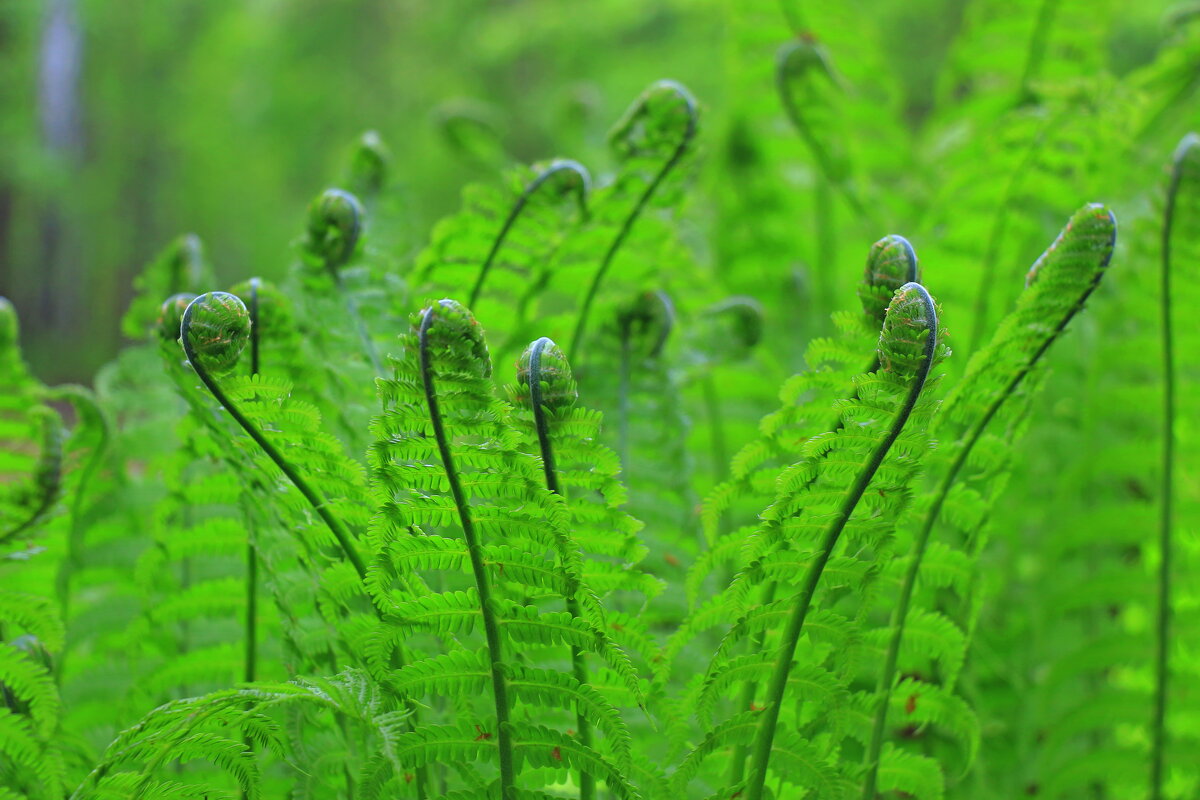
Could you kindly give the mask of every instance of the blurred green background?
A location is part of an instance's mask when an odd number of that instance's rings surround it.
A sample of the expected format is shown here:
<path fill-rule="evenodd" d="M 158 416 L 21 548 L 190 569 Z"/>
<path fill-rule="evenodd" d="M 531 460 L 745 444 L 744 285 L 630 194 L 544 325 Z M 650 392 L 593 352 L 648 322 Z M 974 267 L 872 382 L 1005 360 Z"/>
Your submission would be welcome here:
<path fill-rule="evenodd" d="M 603 168 L 605 129 L 651 80 L 669 76 L 689 85 L 705 105 L 707 119 L 701 147 L 716 150 L 732 88 L 718 55 L 740 3 L 717 0 L 127 0 L 11 0 L 0 5 L 0 291 L 15 301 L 23 316 L 25 347 L 34 368 L 45 381 L 84 380 L 120 346 L 117 321 L 126 304 L 132 277 L 170 238 L 187 231 L 200 235 L 223 282 L 254 274 L 277 276 L 287 264 L 309 199 L 344 171 L 351 144 L 366 129 L 377 129 L 392 151 L 403 235 L 393 237 L 400 260 L 420 246 L 433 222 L 456 207 L 459 190 L 469 181 L 490 179 L 503 164 L 563 155 Z M 882 0 L 847 4 L 849 12 L 878 15 L 877 28 L 893 32 L 887 51 L 889 81 L 902 87 L 904 118 L 917 132 L 930 108 L 939 67 L 970 0 Z M 1165 2 L 1120 3 L 1105 60 L 1120 75 L 1154 58 Z M 445 119 L 480 119 L 486 129 L 467 128 L 468 146 L 454 146 Z M 707 192 L 720 187 L 719 159 L 708 158 Z M 787 26 L 779 13 L 777 39 L 786 38 Z"/>

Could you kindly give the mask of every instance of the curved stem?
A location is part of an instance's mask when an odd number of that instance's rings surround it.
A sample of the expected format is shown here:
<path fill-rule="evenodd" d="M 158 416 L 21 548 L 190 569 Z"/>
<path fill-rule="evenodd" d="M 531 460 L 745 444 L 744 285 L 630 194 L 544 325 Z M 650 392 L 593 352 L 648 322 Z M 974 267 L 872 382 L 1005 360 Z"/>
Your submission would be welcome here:
<path fill-rule="evenodd" d="M 240 410 L 197 359 L 195 350 L 190 338 L 190 326 L 197 303 L 208 295 L 202 295 L 187 306 L 181 324 L 181 338 L 185 356 L 198 376 L 219 403 L 283 473 L 321 518 L 336 539 L 344 555 L 365 582 L 366 568 L 353 543 L 352 537 L 341 521 L 330 512 L 324 499 L 293 467 L 274 446 Z"/>
<path fill-rule="evenodd" d="M 424 310 L 419 330 L 419 359 L 423 386 L 434 434 L 467 546 L 479 597 L 482 618 L 489 654 L 496 713 L 500 775 L 500 800 L 512 800 L 515 777 L 511 732 L 509 728 L 509 704 L 503 666 L 504 657 L 496 614 L 492 600 L 490 583 L 484 562 L 482 548 L 474 527 L 468 501 L 461 485 L 440 411 L 431 362 L 428 331 L 433 323 L 437 304 Z"/>
<path fill-rule="evenodd" d="M 1161 501 L 1159 525 L 1160 560 L 1159 564 L 1155 653 L 1155 681 L 1152 725 L 1150 794 L 1151 800 L 1161 800 L 1165 755 L 1167 694 L 1169 681 L 1169 648 L 1171 605 L 1171 570 L 1174 485 L 1174 462 L 1175 378 L 1173 329 L 1171 299 L 1171 243 L 1177 194 L 1182 180 L 1186 150 L 1197 145 L 1186 139 L 1177 153 L 1167 194 L 1161 243 L 1160 313 L 1162 322 L 1162 363 L 1164 387 L 1163 408 L 1163 445 L 1161 455 Z"/>
<path fill-rule="evenodd" d="M 246 548 L 246 587 L 244 681 L 253 682 L 256 677 L 257 651 L 257 577 L 258 565 L 253 537 L 248 537 Z M 257 376 L 260 371 L 259 294 L 260 280 L 256 277 L 250 279 L 249 286 L 250 344 L 251 361 L 250 372 L 252 376 Z"/>
<path fill-rule="evenodd" d="M 871 739 L 865 757 L 867 769 L 862 796 L 865 800 L 874 800 L 880 758 L 890 702 L 896 675 L 898 656 L 915 585 L 927 548 L 931 533 L 950 491 L 954 486 L 974 447 L 998 411 L 1017 389 L 1063 332 L 1070 321 L 1082 308 L 1098 284 L 1101 273 L 1097 271 L 1097 277 L 1078 298 L 1022 368 L 1017 371 L 1003 390 L 992 402 L 961 441 L 959 452 L 937 489 L 934 500 L 927 511 L 915 539 L 913 554 L 905 573 L 893 615 L 890 637 L 878 688 L 882 696 L 875 713 Z"/>
<path fill-rule="evenodd" d="M 547 490 L 561 495 L 554 453 L 545 406 L 543 405 L 541 360 L 545 348 L 553 343 L 544 336 L 533 344 L 530 351 L 529 376 L 530 397 L 542 461 Z M 571 646 L 570 651 L 573 675 L 580 685 L 588 684 L 588 672 L 582 648 Z M 589 748 L 593 747 L 594 738 L 590 722 L 581 709 L 577 707 L 576 720 L 577 739 L 582 745 Z M 595 796 L 595 779 L 591 774 L 581 769 L 579 773 L 579 800 L 592 800 Z M 573 586 L 571 594 L 566 598 L 567 611 L 574 617 L 582 618 L 582 612 L 577 595 L 578 586 Z"/>
<path fill-rule="evenodd" d="M 921 299 L 925 306 L 925 318 L 929 321 L 923 361 L 914 377 L 904 402 L 893 420 L 885 437 L 878 444 L 826 528 L 814 559 L 807 568 L 776 658 L 768 687 L 767 704 L 757 731 L 752 751 L 749 781 L 746 794 L 747 800 L 762 800 L 768 765 L 781 707 L 796 648 L 814 595 L 823 571 L 840 536 L 865 491 L 910 417 L 932 368 L 938 337 L 936 310 L 929 295 L 921 288 Z"/>
<path fill-rule="evenodd" d="M 581 164 L 572 160 L 556 160 L 528 183 L 509 212 L 484 261 L 469 296 L 467 306 L 472 309 L 476 305 L 492 266 L 509 233 L 524 210 L 531 197 L 556 174 L 563 171 L 571 171 L 581 177 L 577 197 L 581 215 L 587 217 L 587 192 L 590 181 L 587 171 Z"/>
<path fill-rule="evenodd" d="M 56 411 L 47 407 L 38 407 L 32 412 L 42 416 L 41 451 L 35 474 L 35 481 L 40 492 L 38 503 L 25 519 L 0 535 L 0 545 L 7 543 L 38 524 L 50 511 L 58 499 L 62 486 L 63 434 L 61 420 Z"/>
<path fill-rule="evenodd" d="M 589 316 L 599 289 L 617 253 L 624 243 L 640 215 L 660 186 L 685 155 L 697 129 L 697 113 L 693 99 L 680 87 L 676 86 L 672 89 L 685 101 L 688 117 L 688 124 L 674 151 L 655 175 L 630 212 L 623 221 L 621 226 L 608 248 L 587 290 L 566 354 L 568 362 L 574 363 L 583 341 Z"/>

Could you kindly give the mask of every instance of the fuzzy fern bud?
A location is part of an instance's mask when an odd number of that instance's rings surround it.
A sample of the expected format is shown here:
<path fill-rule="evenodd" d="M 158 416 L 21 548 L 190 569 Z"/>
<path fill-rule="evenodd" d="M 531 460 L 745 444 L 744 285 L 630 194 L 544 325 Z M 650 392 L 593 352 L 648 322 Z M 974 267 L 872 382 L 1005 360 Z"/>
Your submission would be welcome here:
<path fill-rule="evenodd" d="M 629 342 L 632 352 L 650 358 L 659 356 L 675 323 L 675 309 L 670 299 L 663 291 L 649 291 L 640 294 L 630 303 L 617 311 L 617 325 L 622 339 Z"/>
<path fill-rule="evenodd" d="M 1115 237 L 1115 221 L 1110 211 L 1100 203 L 1090 203 L 1078 210 L 1071 218 L 1055 240 L 1032 265 L 1026 276 L 1026 288 L 1030 287 L 1039 279 L 1051 263 L 1072 262 L 1080 256 L 1090 252 L 1102 253 L 1111 251 Z"/>
<path fill-rule="evenodd" d="M 322 260 L 327 269 L 336 269 L 345 264 L 352 256 L 358 244 L 362 229 L 364 214 L 360 201 L 349 193 L 339 189 L 327 189 L 310 204 L 305 250 Z"/>
<path fill-rule="evenodd" d="M 431 352 L 437 353 L 438 372 L 453 372 L 476 378 L 487 378 L 491 376 L 491 362 L 482 327 L 467 307 L 452 299 L 442 299 L 428 307 L 413 318 L 413 334 L 417 335 L 427 314 L 433 317 L 427 329 Z"/>
<path fill-rule="evenodd" d="M 391 160 L 391 154 L 378 133 L 373 130 L 364 132 L 357 142 L 352 153 L 349 168 L 349 184 L 356 191 L 364 195 L 373 195 L 378 193 L 387 182 L 388 171 Z"/>
<path fill-rule="evenodd" d="M 181 326 L 183 315 L 186 309 L 198 295 L 191 293 L 178 293 L 170 297 L 162 303 L 157 323 L 157 328 L 160 338 L 165 342 L 177 342 L 181 334 Z"/>
<path fill-rule="evenodd" d="M 257 305 L 257 315 L 254 321 L 256 331 L 260 339 L 267 340 L 281 336 L 295 328 L 291 301 L 278 287 L 271 283 L 260 279 L 252 279 L 240 282 L 229 289 L 230 293 L 235 295 L 245 302 L 252 296 L 256 297 Z M 252 288 L 251 280 L 257 281 L 257 286 Z"/>
<path fill-rule="evenodd" d="M 697 103 L 689 90 L 677 81 L 665 79 L 656 82 L 643 91 L 609 133 L 609 144 L 619 156 L 626 157 L 638 153 L 657 150 L 663 147 L 685 148 L 696 133 L 698 117 Z M 682 137 L 677 124 L 677 120 L 682 122 Z"/>
<path fill-rule="evenodd" d="M 181 336 L 187 336 L 195 355 L 189 354 L 191 360 L 200 362 L 196 366 L 212 374 L 220 374 L 232 370 L 249 341 L 251 324 L 250 315 L 244 303 L 235 295 L 224 292 L 210 292 L 199 296 L 186 308 L 181 326 Z"/>
<path fill-rule="evenodd" d="M 922 285 L 911 281 L 898 289 L 887 309 L 879 339 L 878 358 L 883 370 L 904 376 L 918 374 L 924 364 L 934 358 L 938 325 L 936 310 L 932 298 Z"/>
<path fill-rule="evenodd" d="M 540 399 L 540 404 L 554 414 L 571 408 L 578 401 L 578 392 L 570 366 L 562 350 L 550 338 L 542 337 L 527 347 L 519 360 L 517 371 L 517 379 L 520 392 L 519 401 Z M 537 381 L 538 389 L 535 394 L 532 381 Z"/>
<path fill-rule="evenodd" d="M 889 305 L 896 291 L 907 283 L 920 281 L 920 276 L 918 260 L 914 249 L 906 238 L 892 233 L 875 242 L 871 247 L 866 264 L 863 281 L 858 288 L 858 294 L 864 311 L 869 319 L 877 325 L 883 322 Z"/>

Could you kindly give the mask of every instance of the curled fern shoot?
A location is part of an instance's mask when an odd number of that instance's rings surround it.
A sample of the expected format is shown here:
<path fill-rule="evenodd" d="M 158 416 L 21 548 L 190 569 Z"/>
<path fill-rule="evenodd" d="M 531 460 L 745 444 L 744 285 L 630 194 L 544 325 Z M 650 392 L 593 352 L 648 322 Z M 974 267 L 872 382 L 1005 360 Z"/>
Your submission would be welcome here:
<path fill-rule="evenodd" d="M 211 394 L 296 488 L 333 534 L 344 556 L 362 579 L 366 577 L 366 568 L 346 527 L 329 509 L 323 497 L 293 466 L 250 420 L 223 390 L 212 373 L 228 372 L 235 365 L 250 336 L 250 315 L 242 301 L 235 296 L 224 292 L 210 292 L 199 296 L 186 307 L 181 319 L 180 338 L 186 358 Z"/>
<path fill-rule="evenodd" d="M 951 420 L 969 418 L 969 427 L 951 447 L 954 458 L 935 490 L 933 500 L 921 521 L 892 616 L 890 634 L 882 668 L 870 742 L 865 755 L 866 772 L 862 795 L 865 800 L 874 799 L 893 688 L 897 677 L 897 664 L 914 591 L 932 533 L 944 506 L 978 442 L 1003 405 L 1014 396 L 1097 287 L 1110 259 L 1116 236 L 1115 218 L 1105 207 L 1095 204 L 1080 209 L 1046 252 L 1034 264 L 1027 279 L 1029 286 L 1011 315 L 1001 325 L 992 342 L 972 359 L 965 377 L 947 400 L 943 416 Z"/>
<path fill-rule="evenodd" d="M 529 388 L 531 406 L 535 424 L 547 488 L 557 494 L 561 494 L 547 413 L 573 405 L 577 396 L 569 365 L 559 348 L 548 338 L 542 337 L 531 344 L 522 358 L 522 371 Z M 588 673 L 583 650 L 578 647 L 571 647 L 572 673 L 581 686 L 588 684 Z M 579 742 L 589 748 L 594 747 L 590 722 L 586 714 L 579 710 L 576 717 L 576 729 Z M 595 777 L 582 770 L 579 775 L 580 800 L 592 800 L 595 796 Z M 583 616 L 578 597 L 579 586 L 575 586 L 566 598 L 567 611 L 577 618 Z"/>
<path fill-rule="evenodd" d="M 762 800 L 779 717 L 795 652 L 815 591 L 839 537 L 873 478 L 913 412 L 933 365 L 938 343 L 938 320 L 933 300 L 921 284 L 909 283 L 898 290 L 889 307 L 879 341 L 881 372 L 900 386 L 907 385 L 907 392 L 895 416 L 888 424 L 885 435 L 875 445 L 866 462 L 862 464 L 838 508 L 826 525 L 816 552 L 806 567 L 799 592 L 790 600 L 791 612 L 773 665 L 767 691 L 767 703 L 756 726 L 746 793 L 747 800 Z"/>
<path fill-rule="evenodd" d="M 568 361 L 574 362 L 584 341 L 591 311 L 600 288 L 614 260 L 642 213 L 658 189 L 686 155 L 696 134 L 698 121 L 698 110 L 695 100 L 685 87 L 674 81 L 662 80 L 649 87 L 634 103 L 615 127 L 609 138 L 622 155 L 635 155 L 640 148 L 655 149 L 663 146 L 664 142 L 653 140 L 639 145 L 633 138 L 635 131 L 650 127 L 658 117 L 673 121 L 674 117 L 683 115 L 683 124 L 672 149 L 625 217 L 606 250 L 585 292 L 567 351 Z"/>
<path fill-rule="evenodd" d="M 451 349 L 457 340 L 482 342 L 478 324 L 465 308 L 451 300 L 443 300 L 426 308 L 422 315 L 418 336 L 421 377 L 433 432 L 466 543 L 476 586 L 487 645 L 497 719 L 501 800 L 512 800 L 515 783 L 515 774 L 512 737 L 509 725 L 509 703 L 504 659 L 496 606 L 493 601 L 490 582 L 480 541 L 475 530 L 469 504 L 458 475 L 439 407 L 431 348 L 431 330 L 437 320 L 442 322 L 437 328 L 439 352 Z"/>
<path fill-rule="evenodd" d="M 525 187 L 514 204 L 496 236 L 475 280 L 468 299 L 468 307 L 474 307 L 480 297 L 491 268 L 513 227 L 534 194 L 556 177 L 560 177 L 567 181 L 568 190 L 574 190 L 581 218 L 587 218 L 587 198 L 590 187 L 590 177 L 585 167 L 575 161 L 566 159 L 556 159 L 538 173 Z"/>
<path fill-rule="evenodd" d="M 363 320 L 353 296 L 346 292 L 339 270 L 355 255 L 363 230 L 365 213 L 359 200 L 348 192 L 338 189 L 328 189 L 316 198 L 310 206 L 304 249 L 309 255 L 319 261 L 330 276 L 337 290 L 343 297 L 347 312 L 358 334 L 362 348 L 377 375 L 382 373 L 382 364 L 375 345 Z"/>
<path fill-rule="evenodd" d="M 1176 374 L 1171 296 L 1172 242 L 1177 213 L 1192 225 L 1200 217 L 1197 213 L 1200 181 L 1200 137 L 1190 132 L 1179 144 L 1174 155 L 1172 172 L 1167 192 L 1162 231 L 1160 301 L 1163 379 L 1164 383 L 1159 534 L 1159 565 L 1156 619 L 1154 706 L 1151 727 L 1151 761 L 1150 800 L 1161 800 L 1163 793 L 1163 776 L 1166 747 L 1166 711 L 1170 672 L 1169 653 L 1171 614 L 1171 583 L 1175 454 Z"/>
<path fill-rule="evenodd" d="M 808 33 L 779 47 L 776 58 L 775 78 L 778 95 L 790 122 L 803 139 L 824 179 L 838 190 L 857 216 L 869 221 L 872 215 L 858 197 L 849 181 L 849 167 L 844 156 L 835 151 L 836 135 L 829 134 L 832 103 L 828 89 L 836 89 L 840 80 L 835 72 L 826 48 Z"/>

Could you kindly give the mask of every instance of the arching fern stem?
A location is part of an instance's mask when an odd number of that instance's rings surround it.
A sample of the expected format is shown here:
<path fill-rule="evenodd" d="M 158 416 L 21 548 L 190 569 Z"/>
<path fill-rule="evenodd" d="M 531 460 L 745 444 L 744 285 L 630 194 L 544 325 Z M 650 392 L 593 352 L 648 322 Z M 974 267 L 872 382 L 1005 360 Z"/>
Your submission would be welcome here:
<path fill-rule="evenodd" d="M 526 185 L 509 212 L 500 230 L 494 239 L 471 290 L 467 304 L 468 308 L 475 308 L 491 268 L 509 233 L 523 212 L 532 196 L 556 174 L 568 170 L 576 173 L 580 178 L 577 200 L 581 217 L 586 220 L 588 214 L 587 205 L 587 194 L 590 181 L 587 171 L 577 161 L 562 159 L 553 162 Z"/>
<path fill-rule="evenodd" d="M 1014 395 L 1019 387 L 1065 330 L 1070 321 L 1083 307 L 1104 274 L 1098 270 L 1094 280 L 1067 311 L 1053 330 L 986 409 L 966 435 L 958 454 L 937 489 L 934 500 L 927 511 L 915 540 L 913 552 L 904 577 L 893 615 L 891 634 L 879 683 L 880 700 L 875 712 L 871 738 L 865 757 L 867 769 L 862 796 L 866 800 L 874 800 L 880 758 L 899 654 L 915 584 L 926 553 L 931 533 L 947 498 L 969 458 L 973 449 L 992 420 L 1006 401 Z"/>
<path fill-rule="evenodd" d="M 481 615 L 488 647 L 497 721 L 497 735 L 500 775 L 500 800 L 511 800 L 515 783 L 515 773 L 511 732 L 509 726 L 509 703 L 499 628 L 480 541 L 475 530 L 467 499 L 457 472 L 442 418 L 432 370 L 429 343 L 429 330 L 434 321 L 437 303 L 424 310 L 419 329 L 419 361 L 423 386 L 433 431 L 466 542 L 479 597 Z"/>
<path fill-rule="evenodd" d="M 328 508 L 324 499 L 263 435 L 241 411 L 210 374 L 198 357 L 190 335 L 192 319 L 197 305 L 207 301 L 209 294 L 203 294 L 192 301 L 185 310 L 181 321 L 180 336 L 185 356 L 197 375 L 219 403 L 283 473 L 323 521 L 334 536 L 344 556 L 351 564 L 360 578 L 365 584 L 367 574 L 365 565 L 353 543 L 351 535 L 344 525 Z M 422 800 L 426 797 L 427 770 L 423 767 L 416 771 L 417 796 Z M 417 711 L 411 702 L 407 704 L 410 714 L 410 728 L 417 726 Z M 372 605 L 377 615 L 381 613 L 376 605 Z M 252 360 L 256 351 L 252 349 Z"/>
<path fill-rule="evenodd" d="M 697 130 L 698 114 L 694 99 L 683 87 L 672 82 L 661 82 L 683 99 L 688 117 L 687 125 L 676 147 L 642 194 L 633 208 L 623 221 L 621 227 L 606 251 L 585 295 L 566 355 L 568 362 L 574 363 L 583 341 L 589 316 L 600 286 L 618 252 L 629 235 L 642 212 L 660 186 L 685 156 Z"/>
<path fill-rule="evenodd" d="M 1159 564 L 1155 654 L 1155 682 L 1151 737 L 1151 763 L 1150 800 L 1161 800 L 1165 752 L 1165 724 L 1169 670 L 1169 655 L 1173 503 L 1174 499 L 1174 464 L 1175 376 L 1170 274 L 1171 262 L 1171 244 L 1177 195 L 1183 178 L 1188 151 L 1200 147 L 1200 139 L 1190 133 L 1181 143 L 1175 154 L 1173 169 L 1167 193 L 1161 243 L 1161 278 L 1160 301 L 1163 383 L 1163 442 L 1161 456 L 1161 496 L 1159 534 L 1160 560 Z"/>
<path fill-rule="evenodd" d="M 884 438 L 875 448 L 866 464 L 860 471 L 837 512 L 826 528 L 814 559 L 808 566 L 779 650 L 768 687 L 767 703 L 755 737 L 746 796 L 747 800 L 762 800 L 768 765 L 783 698 L 796 649 L 812 599 L 824 569 L 841 534 L 878 469 L 902 431 L 916 405 L 933 365 L 938 336 L 938 325 L 935 306 L 927 291 L 918 284 L 910 283 L 900 290 L 910 289 L 918 293 L 927 323 L 927 330 L 922 363 L 918 368 L 903 404 L 894 418 Z"/>

